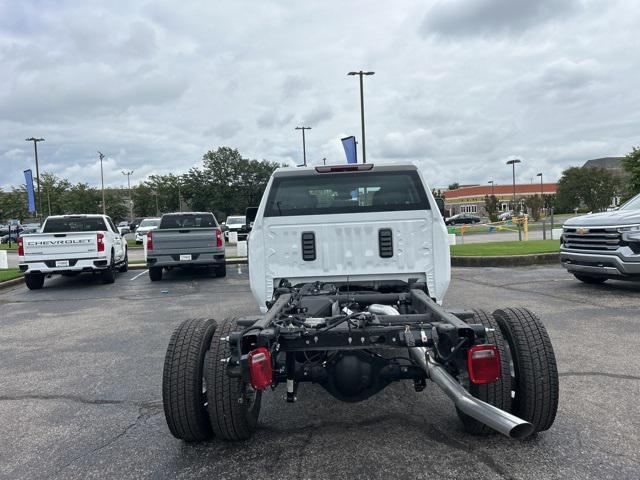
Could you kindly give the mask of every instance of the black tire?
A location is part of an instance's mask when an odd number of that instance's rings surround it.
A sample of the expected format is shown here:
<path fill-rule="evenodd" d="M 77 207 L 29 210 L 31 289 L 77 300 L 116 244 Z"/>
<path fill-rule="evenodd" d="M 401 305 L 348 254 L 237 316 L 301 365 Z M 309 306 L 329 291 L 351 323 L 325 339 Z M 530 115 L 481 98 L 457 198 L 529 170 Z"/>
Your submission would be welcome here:
<path fill-rule="evenodd" d="M 509 364 L 505 348 L 505 342 L 497 322 L 493 317 L 483 310 L 474 310 L 474 314 L 473 318 L 468 320 L 468 324 L 483 324 L 486 328 L 494 330 L 487 332 L 486 343 L 495 344 L 499 350 L 501 361 L 501 377 L 498 381 L 488 384 L 478 385 L 472 383 L 466 379 L 466 388 L 473 396 L 481 400 L 506 411 L 510 411 L 512 402 L 511 395 L 511 378 L 509 368 Z M 476 420 L 457 409 L 456 409 L 465 431 L 472 434 L 492 434 L 497 433 L 493 429 Z"/>
<path fill-rule="evenodd" d="M 498 323 L 509 348 L 509 357 L 512 368 L 512 413 L 517 416 L 532 423 L 535 433 L 549 429 L 554 422 L 557 411 L 559 395 L 559 381 L 556 360 L 551 342 L 545 327 L 535 314 L 524 308 L 507 308 L 494 311 L 494 316 Z"/>
<path fill-rule="evenodd" d="M 589 284 L 601 284 L 607 281 L 607 277 L 595 276 L 591 276 L 587 275 L 577 274 L 574 273 L 574 277 L 584 283 Z"/>
<path fill-rule="evenodd" d="M 25 281 L 26 285 L 29 290 L 34 290 L 41 289 L 44 283 L 45 277 L 43 274 L 25 274 Z"/>
<path fill-rule="evenodd" d="M 109 284 L 114 283 L 115 279 L 115 260 L 114 253 L 112 252 L 109 266 L 105 269 L 101 271 L 101 280 L 103 284 Z"/>
<path fill-rule="evenodd" d="M 231 355 L 228 341 L 221 339 L 229 336 L 231 332 L 237 329 L 235 320 L 226 320 L 219 324 L 213 336 L 209 353 L 206 360 L 205 376 L 207 384 L 208 408 L 209 416 L 214 434 L 221 439 L 234 441 L 247 439 L 251 437 L 257 425 L 261 402 L 261 391 L 253 391 L 250 386 L 245 386 L 241 379 L 229 377 L 225 360 Z"/>
<path fill-rule="evenodd" d="M 121 273 L 126 273 L 128 270 L 128 251 L 129 250 L 125 251 L 125 257 L 122 264 L 120 266 L 118 270 Z"/>
<path fill-rule="evenodd" d="M 175 329 L 170 339 L 165 358 L 163 374 L 162 392 L 164 411 L 168 427 L 174 437 L 189 442 L 195 442 L 207 440 L 213 436 L 208 416 L 207 407 L 206 385 L 203 381 L 203 372 L 205 357 L 210 346 L 212 337 L 216 328 L 215 320 L 198 318 L 186 320 Z"/>
<path fill-rule="evenodd" d="M 149 277 L 151 281 L 160 281 L 162 278 L 163 273 L 162 268 L 163 267 L 150 267 L 148 273 L 149 273 Z"/>
<path fill-rule="evenodd" d="M 226 263 L 224 263 L 220 266 L 216 266 L 215 269 L 215 273 L 216 277 L 226 277 Z"/>

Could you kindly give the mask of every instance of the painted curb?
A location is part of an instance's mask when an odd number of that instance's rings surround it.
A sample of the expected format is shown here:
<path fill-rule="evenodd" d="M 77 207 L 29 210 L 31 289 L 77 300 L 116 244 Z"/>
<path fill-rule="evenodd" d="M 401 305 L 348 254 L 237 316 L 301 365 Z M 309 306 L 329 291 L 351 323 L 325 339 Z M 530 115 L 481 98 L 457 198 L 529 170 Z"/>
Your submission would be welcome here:
<path fill-rule="evenodd" d="M 519 255 L 511 256 L 451 256 L 451 265 L 454 267 L 506 267 L 525 266 L 551 264 L 559 264 L 560 260 L 559 253 L 546 253 L 542 254 Z"/>

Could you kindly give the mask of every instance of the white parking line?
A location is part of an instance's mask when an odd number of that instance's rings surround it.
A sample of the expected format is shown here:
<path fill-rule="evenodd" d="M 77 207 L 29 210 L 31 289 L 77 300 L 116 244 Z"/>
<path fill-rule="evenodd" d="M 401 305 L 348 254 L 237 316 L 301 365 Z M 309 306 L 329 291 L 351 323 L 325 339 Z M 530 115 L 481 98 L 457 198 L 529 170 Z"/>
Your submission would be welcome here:
<path fill-rule="evenodd" d="M 139 277 L 143 275 L 149 271 L 147 270 L 145 270 L 142 272 L 130 279 L 130 281 L 136 280 Z"/>

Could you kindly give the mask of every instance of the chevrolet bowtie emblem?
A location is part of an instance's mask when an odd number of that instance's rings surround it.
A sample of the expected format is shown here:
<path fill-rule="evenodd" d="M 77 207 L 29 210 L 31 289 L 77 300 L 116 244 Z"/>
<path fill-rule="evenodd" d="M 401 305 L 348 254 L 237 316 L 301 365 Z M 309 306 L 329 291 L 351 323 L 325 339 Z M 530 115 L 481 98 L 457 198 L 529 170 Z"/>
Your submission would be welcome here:
<path fill-rule="evenodd" d="M 579 235 L 583 235 L 589 233 L 589 229 L 587 228 L 577 228 L 576 231 Z"/>

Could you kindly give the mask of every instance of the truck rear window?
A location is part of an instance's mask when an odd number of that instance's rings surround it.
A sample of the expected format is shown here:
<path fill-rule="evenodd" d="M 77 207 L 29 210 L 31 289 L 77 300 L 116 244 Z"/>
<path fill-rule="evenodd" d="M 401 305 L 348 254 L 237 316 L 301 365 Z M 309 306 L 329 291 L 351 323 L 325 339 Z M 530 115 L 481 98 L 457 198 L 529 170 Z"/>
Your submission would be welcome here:
<path fill-rule="evenodd" d="M 57 233 L 80 232 L 102 231 L 106 231 L 108 230 L 103 219 L 99 217 L 93 218 L 54 218 L 46 220 L 41 233 Z"/>
<path fill-rule="evenodd" d="M 423 186 L 416 171 L 381 171 L 377 172 L 339 173 L 302 176 L 275 177 L 269 193 L 264 217 L 370 212 L 413 210 L 429 210 L 430 206 Z"/>
<path fill-rule="evenodd" d="M 204 213 L 202 214 L 168 214 L 163 216 L 160 222 L 159 229 L 192 228 L 208 228 L 217 227 L 217 223 L 213 215 L 209 213 Z"/>

